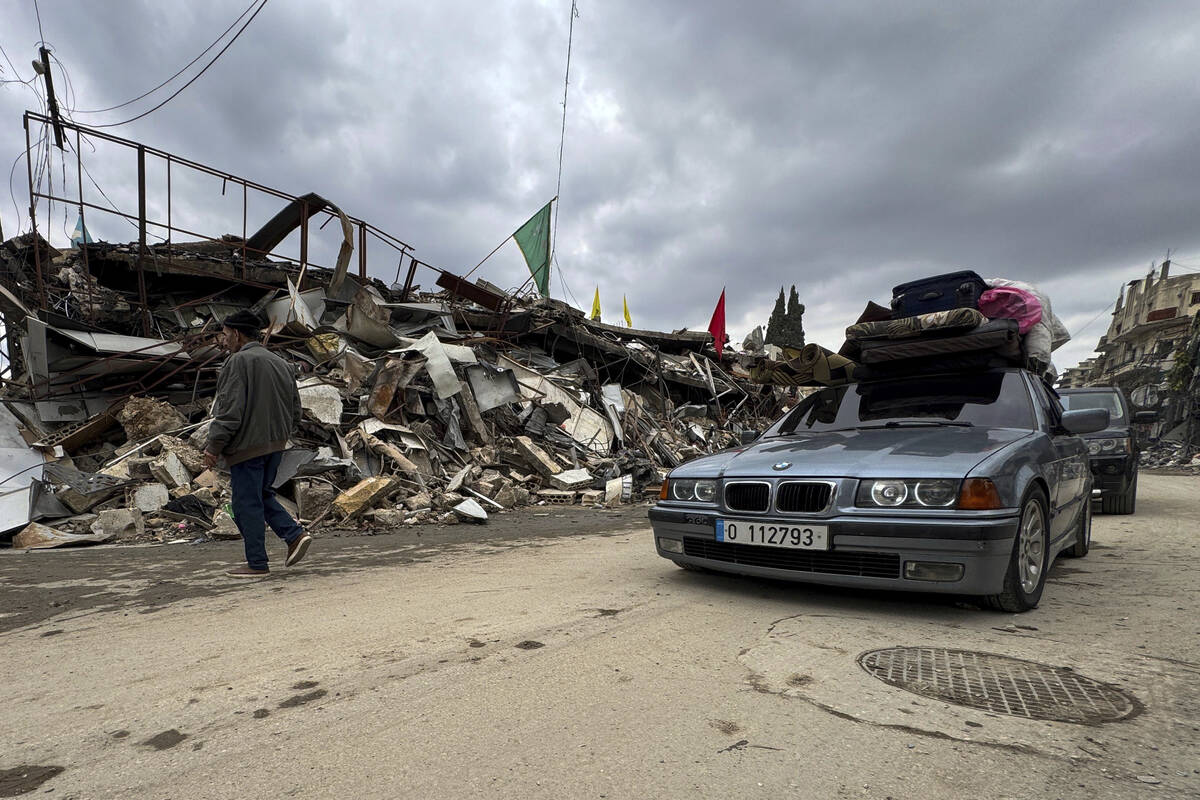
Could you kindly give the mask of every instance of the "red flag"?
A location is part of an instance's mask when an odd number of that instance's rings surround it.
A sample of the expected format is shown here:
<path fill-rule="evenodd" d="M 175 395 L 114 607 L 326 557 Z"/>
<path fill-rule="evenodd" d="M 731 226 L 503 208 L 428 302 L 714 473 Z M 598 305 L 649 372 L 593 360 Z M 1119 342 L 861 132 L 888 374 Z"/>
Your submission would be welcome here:
<path fill-rule="evenodd" d="M 713 337 L 716 350 L 719 360 L 722 356 L 724 343 L 726 336 L 725 313 L 725 291 L 724 288 L 713 314 L 709 325 L 708 330 Z"/>

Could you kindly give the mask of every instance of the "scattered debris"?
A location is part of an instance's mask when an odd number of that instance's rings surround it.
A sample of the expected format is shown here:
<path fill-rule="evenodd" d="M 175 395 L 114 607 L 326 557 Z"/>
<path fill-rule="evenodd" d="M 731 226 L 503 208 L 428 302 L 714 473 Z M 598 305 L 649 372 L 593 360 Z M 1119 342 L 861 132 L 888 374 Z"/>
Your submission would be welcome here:
<path fill-rule="evenodd" d="M 293 204 L 251 237 L 156 244 L 89 243 L 59 252 L 31 233 L 0 244 L 0 305 L 9 371 L 0 396 L 0 450 L 14 454 L 0 461 L 2 539 L 39 525 L 67 536 L 103 536 L 113 541 L 169 541 L 179 536 L 237 538 L 227 471 L 205 468 L 202 455 L 222 352 L 216 341 L 222 319 L 235 311 L 254 308 L 272 321 L 263 344 L 295 365 L 303 416 L 273 488 L 306 524 L 368 529 L 423 523 L 486 522 L 489 516 L 533 503 L 614 506 L 652 496 L 669 469 L 697 456 L 737 445 L 799 399 L 802 389 L 752 383 L 753 365 L 779 349 L 717 355 L 709 332 L 654 332 L 598 323 L 564 303 L 535 294 L 515 295 L 441 271 L 432 292 L 408 282 L 391 285 L 346 270 L 342 252 L 335 270 L 267 258 L 274 239 L 301 220 L 300 206 Z M 308 212 L 328 206 L 318 195 L 308 195 Z"/>

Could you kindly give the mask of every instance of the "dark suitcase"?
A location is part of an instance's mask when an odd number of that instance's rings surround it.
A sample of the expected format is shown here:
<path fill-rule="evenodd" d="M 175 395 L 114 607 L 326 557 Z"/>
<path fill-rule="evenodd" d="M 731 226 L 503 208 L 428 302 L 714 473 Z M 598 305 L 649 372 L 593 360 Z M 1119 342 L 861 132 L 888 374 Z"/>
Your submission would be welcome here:
<path fill-rule="evenodd" d="M 894 319 L 957 308 L 977 308 L 980 295 L 989 288 L 980 276 L 973 271 L 967 270 L 931 277 L 894 286 L 891 305 Z"/>

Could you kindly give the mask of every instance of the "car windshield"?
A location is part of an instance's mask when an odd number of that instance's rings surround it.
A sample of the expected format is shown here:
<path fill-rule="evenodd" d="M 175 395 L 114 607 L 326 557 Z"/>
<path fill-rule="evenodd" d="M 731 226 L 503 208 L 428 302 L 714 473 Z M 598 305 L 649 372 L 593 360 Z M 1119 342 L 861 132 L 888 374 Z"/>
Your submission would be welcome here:
<path fill-rule="evenodd" d="M 1123 406 L 1119 397 L 1115 392 L 1081 392 L 1079 393 L 1061 393 L 1060 398 L 1064 409 L 1069 410 L 1102 409 L 1109 411 L 1110 419 L 1110 424 L 1116 424 L 1124 419 Z"/>
<path fill-rule="evenodd" d="M 1034 420 L 1030 398 L 1019 374 L 1015 372 L 986 372 L 948 376 L 926 376 L 824 388 L 807 397 L 768 430 L 763 436 L 783 436 L 795 433 L 880 428 L 943 426 L 1034 428 Z"/>

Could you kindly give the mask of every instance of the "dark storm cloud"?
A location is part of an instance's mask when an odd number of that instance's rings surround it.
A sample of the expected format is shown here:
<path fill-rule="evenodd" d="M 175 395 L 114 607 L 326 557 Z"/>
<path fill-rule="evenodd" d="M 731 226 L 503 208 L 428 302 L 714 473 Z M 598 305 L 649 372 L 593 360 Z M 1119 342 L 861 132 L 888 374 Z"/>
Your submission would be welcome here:
<path fill-rule="evenodd" d="M 636 325 L 669 329 L 704 326 L 722 286 L 728 287 L 728 316 L 735 336 L 766 318 L 781 283 L 799 286 L 810 338 L 832 345 L 867 299 L 885 300 L 895 282 L 960 267 L 1043 283 L 1070 328 L 1099 319 L 1058 357 L 1063 367 L 1085 355 L 1107 322 L 1103 312 L 1121 286 L 1170 248 L 1200 252 L 1191 210 L 1200 180 L 1200 161 L 1192 157 L 1200 122 L 1193 77 L 1200 62 L 1200 8 L 1193 5 L 1066 3 L 583 3 L 575 28 L 557 252 L 562 275 L 551 280 L 555 296 L 567 285 L 585 308 L 599 285 L 607 319 L 618 317 L 621 293 L 628 294 Z M 273 0 L 230 51 L 200 80 L 161 111 L 115 131 L 293 192 L 317 191 L 415 245 L 419 257 L 451 269 L 469 269 L 555 192 L 568 2 L 322 4 Z M 70 69 L 79 107 L 101 107 L 148 89 L 200 50 L 245 7 L 239 0 L 198 4 L 78 4 L 43 0 L 45 34 Z M 12 22 L 2 42 L 25 78 L 36 34 L 31 5 L 10 0 Z M 19 110 L 37 102 L 25 88 L 8 84 L 0 94 L 0 145 L 14 156 L 21 147 Z M 518 252 L 509 244 L 479 274 L 507 287 L 526 278 Z M 132 197 L 128 170 L 94 161 L 93 173 L 121 205 Z M 199 216 L 213 206 L 200 194 L 183 202 Z M 145 104 L 79 121 L 113 121 Z M 4 208 L 5 234 L 15 226 L 11 207 Z"/>

